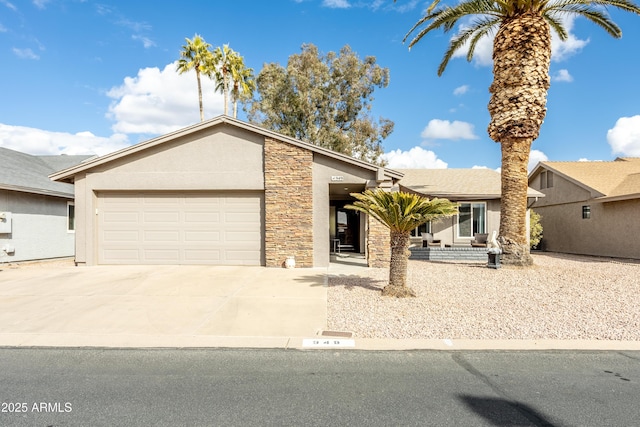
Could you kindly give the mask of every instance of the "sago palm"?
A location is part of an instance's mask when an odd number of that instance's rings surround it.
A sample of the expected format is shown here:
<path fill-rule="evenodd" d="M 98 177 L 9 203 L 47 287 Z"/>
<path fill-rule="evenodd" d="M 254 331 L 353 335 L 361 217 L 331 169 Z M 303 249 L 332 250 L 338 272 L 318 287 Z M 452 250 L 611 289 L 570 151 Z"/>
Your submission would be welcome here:
<path fill-rule="evenodd" d="M 186 45 L 182 46 L 183 49 L 180 53 L 180 58 L 177 65 L 177 70 L 180 75 L 193 69 L 194 69 L 196 74 L 198 89 L 200 120 L 204 121 L 204 115 L 201 82 L 201 74 L 203 70 L 212 59 L 212 55 L 210 49 L 211 45 L 205 42 L 205 40 L 200 36 L 196 34 L 192 40 L 186 38 Z"/>
<path fill-rule="evenodd" d="M 621 29 L 608 16 L 604 8 L 613 7 L 640 15 L 640 8 L 629 0 L 464 0 L 451 6 L 438 6 L 440 0 L 435 0 L 427 10 L 426 15 L 409 30 L 405 39 L 415 34 L 409 45 L 410 49 L 432 30 L 442 29 L 446 32 L 453 30 L 462 18 L 472 17 L 476 19 L 460 25 L 458 33 L 453 36 L 438 70 L 438 75 L 442 74 L 454 53 L 464 47 L 468 48 L 467 60 L 471 60 L 479 40 L 486 36 L 495 34 L 493 45 L 493 71 L 494 79 L 489 89 L 491 97 L 488 107 L 491 117 L 488 129 L 489 137 L 501 144 L 502 160 L 502 196 L 500 230 L 500 241 L 503 247 L 503 259 L 506 264 L 531 265 L 532 261 L 527 243 L 526 220 L 528 176 L 527 169 L 531 144 L 537 138 L 546 113 L 547 92 L 550 85 L 549 69 L 551 54 L 551 30 L 555 31 L 561 40 L 566 40 L 568 36 L 562 18 L 568 16 L 581 16 L 598 25 L 614 37 L 619 38 L 622 34 Z"/>
<path fill-rule="evenodd" d="M 382 294 L 387 296 L 404 297 L 415 296 L 415 292 L 407 286 L 407 263 L 410 253 L 408 249 L 411 231 L 426 222 L 457 214 L 457 204 L 445 199 L 429 199 L 415 194 L 400 192 L 388 192 L 381 189 L 367 190 L 363 193 L 354 193 L 350 194 L 357 200 L 353 203 L 344 207 L 366 213 L 374 218 L 390 229 L 391 247 L 391 254 L 388 285 L 384 288 Z"/>

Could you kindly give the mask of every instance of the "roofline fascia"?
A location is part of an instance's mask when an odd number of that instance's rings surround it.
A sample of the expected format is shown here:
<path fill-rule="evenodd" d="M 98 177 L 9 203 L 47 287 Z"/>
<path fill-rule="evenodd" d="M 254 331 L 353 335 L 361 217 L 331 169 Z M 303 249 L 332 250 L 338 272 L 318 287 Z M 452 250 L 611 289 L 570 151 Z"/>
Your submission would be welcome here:
<path fill-rule="evenodd" d="M 609 202 L 622 201 L 629 200 L 640 199 L 640 193 L 630 193 L 632 194 L 628 194 L 616 196 L 607 196 L 594 198 L 593 200 L 597 202 L 603 202 L 601 203 Z"/>
<path fill-rule="evenodd" d="M 20 192 L 57 197 L 69 199 L 74 199 L 75 195 L 71 193 L 66 193 L 55 191 L 25 187 L 8 185 L 0 184 L 0 190 L 6 190 Z"/>
<path fill-rule="evenodd" d="M 286 136 L 274 131 L 224 115 L 221 115 L 206 121 L 188 126 L 170 133 L 136 144 L 96 158 L 49 175 L 49 178 L 55 181 L 61 181 L 79 173 L 128 155 L 150 148 L 176 138 L 191 134 L 205 128 L 223 124 L 230 124 L 240 128 L 261 134 L 266 137 L 270 137 L 310 151 L 352 164 L 375 172 L 381 167 L 310 143 Z M 392 179 L 400 179 L 405 175 L 395 170 L 382 167 L 387 176 Z"/>

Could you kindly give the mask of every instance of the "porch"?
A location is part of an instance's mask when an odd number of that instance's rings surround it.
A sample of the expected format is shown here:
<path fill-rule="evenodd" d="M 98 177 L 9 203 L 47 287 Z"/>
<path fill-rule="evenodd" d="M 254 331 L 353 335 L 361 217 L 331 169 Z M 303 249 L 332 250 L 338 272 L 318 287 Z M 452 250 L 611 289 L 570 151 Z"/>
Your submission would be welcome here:
<path fill-rule="evenodd" d="M 411 254 L 409 260 L 416 260 L 443 261 L 462 261 L 481 262 L 486 263 L 488 259 L 487 250 L 486 246 L 482 248 L 467 246 L 439 247 L 420 247 L 416 246 L 409 248 Z"/>

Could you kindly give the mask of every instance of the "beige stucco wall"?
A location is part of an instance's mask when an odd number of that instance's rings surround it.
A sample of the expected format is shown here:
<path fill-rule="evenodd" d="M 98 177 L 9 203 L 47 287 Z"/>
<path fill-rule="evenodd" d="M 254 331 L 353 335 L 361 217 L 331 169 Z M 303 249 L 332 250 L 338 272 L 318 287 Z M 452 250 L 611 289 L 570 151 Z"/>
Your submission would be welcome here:
<path fill-rule="evenodd" d="M 640 200 L 623 201 L 604 203 L 596 203 L 592 201 L 578 202 L 559 205 L 533 208 L 542 216 L 541 221 L 543 228 L 544 249 L 553 252 L 640 259 L 640 215 Z M 591 207 L 591 219 L 582 219 L 582 208 L 585 204 Z"/>
<path fill-rule="evenodd" d="M 324 267 L 329 265 L 330 251 L 330 204 L 329 185 L 337 183 L 330 180 L 332 176 L 340 176 L 344 179 L 338 183 L 347 187 L 351 185 L 363 186 L 377 177 L 375 172 L 344 163 L 326 156 L 315 153 L 313 167 L 313 195 L 314 205 L 313 209 L 314 265 L 318 267 Z"/>
<path fill-rule="evenodd" d="M 76 211 L 78 219 L 76 234 L 76 262 L 92 265 L 96 259 L 96 223 L 97 195 L 100 191 L 133 190 L 192 190 L 264 190 L 263 144 L 264 138 L 254 133 L 231 126 L 223 125 L 218 127 L 206 129 L 116 160 L 104 165 L 99 165 L 85 174 L 80 174 L 75 177 Z"/>
<path fill-rule="evenodd" d="M 546 195 L 533 205 L 533 210 L 540 214 L 543 228 L 543 249 L 555 252 L 640 259 L 640 239 L 636 238 L 640 233 L 640 200 L 633 200 L 603 203 L 593 200 L 601 194 L 591 192 L 556 174 L 553 187 L 539 190 Z M 591 219 L 582 219 L 582 206 L 591 206 Z M 539 189 L 539 174 L 531 178 L 531 185 Z"/>
<path fill-rule="evenodd" d="M 91 265 L 97 261 L 96 210 L 100 192 L 110 191 L 227 190 L 265 190 L 265 164 L 264 153 L 265 139 L 263 135 L 229 125 L 222 125 L 202 130 L 123 157 L 76 175 L 75 184 L 77 220 L 76 243 L 76 262 Z M 375 186 L 376 172 L 314 152 L 311 175 L 304 183 L 310 185 L 304 197 L 312 198 L 312 224 L 307 229 L 313 243 L 313 267 L 325 267 L 329 265 L 330 240 L 329 235 L 330 202 L 329 189 L 332 176 L 342 176 L 341 185 L 357 185 L 363 187 L 372 181 Z M 302 266 L 310 266 L 304 258 L 307 249 L 295 249 L 300 256 Z M 282 257 L 279 251 L 274 257 Z"/>

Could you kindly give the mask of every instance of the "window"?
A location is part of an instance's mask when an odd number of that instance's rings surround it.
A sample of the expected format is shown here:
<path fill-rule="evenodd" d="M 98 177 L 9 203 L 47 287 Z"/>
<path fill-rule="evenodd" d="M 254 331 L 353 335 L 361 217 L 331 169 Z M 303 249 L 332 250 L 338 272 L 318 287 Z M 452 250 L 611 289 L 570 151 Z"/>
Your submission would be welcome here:
<path fill-rule="evenodd" d="M 70 232 L 75 232 L 75 208 L 74 203 L 70 202 L 67 205 L 67 231 Z"/>
<path fill-rule="evenodd" d="M 474 233 L 486 233 L 486 203 L 459 203 L 458 224 L 458 237 L 474 237 Z"/>
<path fill-rule="evenodd" d="M 422 233 L 430 233 L 431 231 L 431 222 L 428 222 L 412 230 L 411 235 L 413 237 L 421 237 Z"/>
<path fill-rule="evenodd" d="M 586 205 L 588 206 L 582 206 L 582 218 L 585 219 L 590 219 L 591 215 L 591 213 L 590 206 Z"/>
<path fill-rule="evenodd" d="M 540 173 L 540 189 L 551 188 L 553 187 L 553 172 L 549 171 L 544 171 Z"/>

